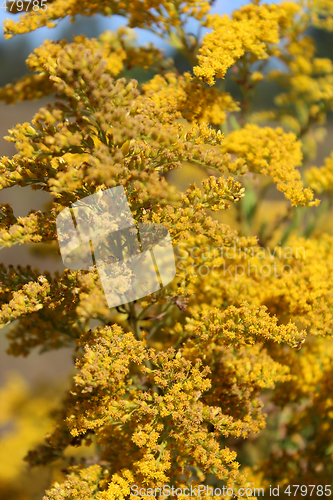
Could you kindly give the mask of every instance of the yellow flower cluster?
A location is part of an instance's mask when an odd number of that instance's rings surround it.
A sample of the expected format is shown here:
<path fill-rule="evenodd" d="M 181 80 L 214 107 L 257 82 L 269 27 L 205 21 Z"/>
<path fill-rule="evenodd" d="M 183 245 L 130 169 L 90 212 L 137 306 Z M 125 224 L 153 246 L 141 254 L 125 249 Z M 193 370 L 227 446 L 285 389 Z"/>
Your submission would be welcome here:
<path fill-rule="evenodd" d="M 17 124 L 6 138 L 16 146 L 15 156 L 0 158 L 0 190 L 17 186 L 48 192 L 53 199 L 44 212 L 32 210 L 26 217 L 17 217 L 9 204 L 0 204 L 0 248 L 26 243 L 49 243 L 50 253 L 57 252 L 56 215 L 76 201 L 114 186 L 123 186 L 135 223 L 161 223 L 169 230 L 176 255 L 176 278 L 166 287 L 142 299 L 112 309 L 108 308 L 96 265 L 86 271 L 42 272 L 36 269 L 0 265 L 0 328 L 16 320 L 8 334 L 9 354 L 26 356 L 36 347 L 42 352 L 70 345 L 75 351 L 75 371 L 71 384 L 55 411 L 51 432 L 46 433 L 44 444 L 31 419 L 33 404 L 25 406 L 28 416 L 23 418 L 27 430 L 11 431 L 7 444 L 17 450 L 17 439 L 25 440 L 26 461 L 32 466 L 53 466 L 58 473 L 43 500 L 114 500 L 131 498 L 131 485 L 153 490 L 169 483 L 181 488 L 207 483 L 234 488 L 327 481 L 332 477 L 332 399 L 329 393 L 332 382 L 333 280 L 333 237 L 316 232 L 311 238 L 311 218 L 319 202 L 312 193 L 333 189 L 332 156 L 322 168 L 313 167 L 304 174 L 309 187 L 304 187 L 299 168 L 310 157 L 323 134 L 322 126 L 333 103 L 333 67 L 330 59 L 318 57 L 309 27 L 332 28 L 332 0 L 317 0 L 266 4 L 254 0 L 228 16 L 208 15 L 211 2 L 201 0 L 167 1 L 163 0 L 105 1 L 51 0 L 46 10 L 30 11 L 18 22 L 6 21 L 5 37 L 53 25 L 66 16 L 121 14 L 129 20 L 129 27 L 103 33 L 98 39 L 77 36 L 71 41 L 46 41 L 26 60 L 30 74 L 0 90 L 0 100 L 9 103 L 56 94 L 58 99 L 38 110 L 30 123 Z M 183 74 L 152 45 L 137 47 L 133 27 L 147 28 L 173 45 L 188 61 L 192 70 Z M 276 98 L 277 109 L 253 113 L 251 107 L 258 83 L 274 79 L 283 88 Z M 0 474 L 0 497 L 29 500 L 16 478 L 22 473 L 15 459 Z M 267 226 L 268 209 L 260 220 L 260 204 L 272 183 L 293 205 L 280 200 L 281 214 Z M 14 406 L 23 400 L 22 387 L 1 390 L 0 426 L 8 424 Z M 143 84 L 123 76 L 136 65 L 156 75 Z M 184 30 L 192 17 L 211 30 L 202 40 Z M 226 89 L 224 78 L 229 70 L 241 97 L 238 103 Z M 267 70 L 271 57 L 277 57 L 283 70 Z M 266 247 L 271 241 L 281 242 L 273 251 Z M 77 448 L 84 459 L 68 456 Z M 183 166 L 191 179 L 181 179 Z M 218 500 L 230 500 L 230 495 L 221 493 Z M 0 435 L 0 449 L 9 434 Z M 271 451 L 259 442 L 273 442 Z M 37 408 L 50 408 L 40 400 Z M 300 224 L 299 214 L 308 214 Z M 115 274 L 123 269 L 115 263 Z"/>
<path fill-rule="evenodd" d="M 227 306 L 241 307 L 242 302 L 247 301 L 250 306 L 267 306 L 270 313 L 276 315 L 286 326 L 289 320 L 303 328 L 307 328 L 309 333 L 322 336 L 331 335 L 333 324 L 333 303 L 330 291 L 330 283 L 333 278 L 333 269 L 331 263 L 333 248 L 332 236 L 323 235 L 319 238 L 308 240 L 301 238 L 289 241 L 287 247 L 277 247 L 268 251 L 260 247 L 242 251 L 236 247 L 217 249 L 205 242 L 202 253 L 192 252 L 191 247 L 194 241 L 184 242 L 181 249 L 182 269 L 187 270 L 187 273 L 180 273 L 185 281 L 192 280 L 192 287 L 195 299 L 188 304 L 188 311 L 192 314 L 208 314 L 214 308 L 219 308 L 222 302 L 224 306 L 221 318 L 228 312 Z M 291 327 L 290 333 L 294 331 L 295 337 L 289 337 L 290 343 L 295 345 L 302 340 L 297 334 L 297 330 Z M 243 342 L 240 332 L 234 338 L 226 325 L 226 334 L 236 342 Z M 205 276 L 194 278 L 202 265 L 206 265 Z M 223 333 L 223 327 L 216 319 L 216 328 Z M 240 331 L 244 329 L 240 321 Z M 264 329 L 263 338 L 268 332 Z M 250 339 L 248 332 L 245 339 Z M 209 331 L 214 332 L 211 325 Z"/>
<path fill-rule="evenodd" d="M 205 474 L 212 473 L 231 484 L 243 479 L 239 474 L 235 453 L 220 445 L 216 438 L 220 433 L 226 437 L 230 435 L 246 437 L 249 432 L 262 428 L 264 424 L 260 414 L 260 402 L 252 399 L 253 416 L 241 415 L 237 418 L 223 413 L 220 408 L 205 402 L 204 393 L 210 389 L 212 384 L 208 377 L 211 370 L 194 357 L 191 349 L 184 348 L 184 356 L 172 348 L 158 352 L 146 345 L 146 341 L 136 340 L 132 333 L 124 333 L 118 325 L 83 334 L 78 340 L 78 345 L 84 347 L 83 357 L 77 361 L 78 374 L 58 420 L 56 431 L 47 437 L 47 444 L 40 449 L 38 456 L 42 455 L 47 462 L 53 459 L 69 444 L 86 439 L 93 433 L 103 450 L 101 459 L 124 471 L 125 477 L 113 476 L 107 490 L 100 498 L 110 499 L 124 488 L 128 492 L 128 478 L 134 479 L 137 486 L 162 487 L 169 479 L 176 479 L 183 469 L 185 461 L 194 467 L 202 469 Z M 256 368 L 248 381 L 249 385 L 258 379 L 258 388 L 273 385 L 274 381 L 286 379 L 286 373 L 281 365 L 276 364 L 270 374 L 265 367 L 268 360 L 264 355 L 261 368 Z M 171 450 L 177 450 L 178 464 L 171 470 Z M 65 486 L 55 485 L 48 498 L 55 498 Z M 112 446 L 113 440 L 122 440 L 123 449 L 116 452 Z M 236 364 L 247 366 L 249 362 L 245 350 L 242 361 L 233 360 Z M 30 452 L 28 458 L 31 463 L 36 463 L 36 452 Z M 132 363 L 139 367 L 131 376 L 129 368 Z M 76 481 L 82 476 L 80 471 L 69 477 Z M 206 425 L 213 425 L 214 433 L 208 433 Z M 142 390 L 149 384 L 153 390 Z M 230 350 L 230 370 L 233 357 Z M 64 421 L 65 415 L 70 435 Z M 186 476 L 190 478 L 190 471 L 186 471 Z M 252 398 L 258 393 L 255 389 Z"/>
<path fill-rule="evenodd" d="M 66 482 L 62 484 L 55 482 L 52 489 L 46 492 L 44 499 L 47 500 L 53 500 L 61 498 L 71 498 L 74 500 L 88 500 L 95 497 L 102 500 L 103 496 L 98 492 L 105 482 L 106 478 L 102 468 L 100 465 L 92 465 L 86 468 L 78 467 L 79 466 L 73 467 L 73 471 L 69 474 Z"/>
<path fill-rule="evenodd" d="M 249 344 L 253 344 L 257 339 L 263 341 L 272 340 L 279 343 L 284 342 L 288 344 L 292 347 L 300 347 L 305 339 L 305 332 L 299 332 L 294 324 L 290 323 L 287 325 L 277 325 L 277 318 L 271 317 L 264 306 L 260 307 L 250 307 L 246 302 L 238 308 L 230 306 L 222 312 L 216 309 L 204 310 L 188 319 L 188 323 L 185 327 L 185 331 L 196 337 L 196 343 L 204 344 L 212 342 L 224 345 L 235 345 L 238 347 Z"/>
<path fill-rule="evenodd" d="M 219 92 L 217 88 L 208 89 L 197 82 L 191 81 L 191 77 L 190 73 L 185 73 L 182 77 L 177 77 L 175 73 L 169 73 L 164 76 L 157 75 L 148 82 L 143 85 L 143 89 L 147 95 L 156 103 L 158 107 L 168 112 L 178 109 L 182 117 L 190 122 L 196 119 L 199 123 L 204 122 L 219 125 L 226 121 L 227 113 L 240 110 L 238 104 L 234 101 L 229 93 L 225 92 Z"/>
<path fill-rule="evenodd" d="M 324 191 L 329 191 L 333 189 L 333 152 L 330 157 L 325 159 L 325 165 L 321 167 L 313 167 L 307 170 L 305 174 L 306 179 L 308 184 L 315 192 L 320 193 Z"/>
<path fill-rule="evenodd" d="M 302 159 L 301 144 L 293 133 L 285 133 L 281 127 L 274 129 L 267 127 L 261 128 L 253 124 L 247 124 L 244 128 L 234 131 L 227 136 L 225 141 L 222 146 L 222 151 L 234 154 L 244 159 L 250 171 L 256 173 L 261 173 L 272 177 L 277 186 L 277 189 L 284 193 L 285 197 L 291 201 L 292 205 L 315 206 L 319 205 L 319 200 L 313 200 L 313 193 L 311 189 L 303 187 L 300 174 L 296 168 L 302 165 Z"/>
<path fill-rule="evenodd" d="M 152 44 L 147 47 L 139 47 L 135 46 L 136 32 L 132 29 L 125 27 L 120 27 L 116 32 L 106 31 L 100 35 L 98 39 L 89 39 L 82 35 L 72 38 L 75 44 L 82 44 L 89 49 L 95 51 L 101 51 L 106 64 L 105 71 L 112 76 L 116 77 L 122 72 L 124 68 L 141 67 L 145 69 L 155 67 L 159 70 L 167 65 L 160 50 L 156 49 Z M 57 59 L 60 52 L 67 44 L 66 40 L 56 42 L 47 40 L 28 57 L 26 62 L 29 70 L 39 74 L 34 75 L 28 74 L 21 78 L 16 80 L 14 84 L 7 84 L 4 88 L 0 89 L 0 99 L 7 103 L 14 103 L 21 100 L 28 100 L 37 99 L 50 94 L 55 91 L 50 75 L 52 73 L 51 68 Z"/>
<path fill-rule="evenodd" d="M 267 58 L 271 55 L 275 55 L 277 48 L 273 46 L 279 42 L 279 23 L 281 19 L 280 7 L 275 4 L 271 5 L 254 3 L 242 7 L 233 14 L 232 18 L 226 15 L 222 17 L 218 15 L 208 16 L 207 25 L 214 30 L 205 36 L 198 57 L 199 65 L 194 68 L 194 74 L 212 86 L 215 82 L 215 78 L 224 78 L 227 71 L 233 64 L 247 54 L 249 54 L 251 62 Z"/>

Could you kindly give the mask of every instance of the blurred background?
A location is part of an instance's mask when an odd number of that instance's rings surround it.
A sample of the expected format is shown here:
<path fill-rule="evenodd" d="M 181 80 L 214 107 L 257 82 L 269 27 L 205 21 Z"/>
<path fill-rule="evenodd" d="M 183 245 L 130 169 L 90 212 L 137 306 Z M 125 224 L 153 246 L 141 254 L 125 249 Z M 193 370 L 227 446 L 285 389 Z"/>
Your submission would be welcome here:
<path fill-rule="evenodd" d="M 54 384 L 64 385 L 73 366 L 72 350 L 62 349 L 41 355 L 36 351 L 26 358 L 15 358 L 6 354 L 8 344 L 5 335 L 9 327 L 0 330 L 0 405 L 9 405 L 10 394 L 17 407 L 17 416 L 22 411 L 26 418 L 36 421 L 37 406 L 28 406 L 32 394 L 43 396 L 45 400 L 52 399 L 50 388 Z M 73 35 L 83 34 L 89 37 L 96 37 L 107 29 L 114 30 L 126 23 L 126 19 L 119 16 L 108 18 L 102 16 L 86 17 L 79 16 L 74 23 L 64 20 L 59 23 L 58 27 L 53 29 L 43 28 L 31 34 L 16 36 L 9 40 L 5 40 L 1 32 L 0 39 L 0 87 L 27 73 L 25 62 L 28 55 L 46 39 L 56 40 L 63 39 L 71 40 Z M 0 102 L 0 156 L 12 156 L 15 152 L 15 146 L 3 139 L 9 129 L 19 123 L 30 121 L 35 113 L 51 99 L 7 105 Z M 60 255 L 56 258 L 51 258 L 35 252 L 36 245 L 25 245 L 0 250 L 0 262 L 5 264 L 37 266 L 42 273 L 45 269 L 52 271 L 64 269 Z M 0 192 L 0 203 L 10 202 L 16 216 L 26 216 L 31 209 L 43 209 L 49 198 L 48 194 L 26 188 L 15 187 Z M 137 29 L 138 43 L 142 45 L 151 42 L 165 51 L 166 57 L 174 57 L 180 70 L 188 69 L 185 61 L 174 52 L 172 48 L 156 36 L 145 30 Z M 31 422 L 31 439 L 22 440 L 16 431 L 15 457 L 8 469 L 6 478 L 15 477 L 20 462 L 34 440 L 33 424 Z M 254 105 L 257 110 L 274 106 L 274 97 L 279 91 L 275 84 L 261 83 Z M 333 34 L 314 29 L 311 34 L 315 37 L 320 57 L 332 57 Z M 332 117 L 329 117 L 328 133 L 323 143 L 319 145 L 317 158 L 310 164 L 320 166 L 332 150 L 333 126 Z M 241 0 L 217 0 L 212 10 L 221 14 L 228 13 L 246 2 Z M 6 498 L 39 498 L 40 489 L 26 497 L 2 485 L 3 478 L 0 471 L 0 498 L 5 491 Z M 177 180 L 182 190 L 195 179 L 189 176 L 190 169 L 184 169 L 183 177 Z M 135 78 L 142 82 L 153 74 L 148 74 L 136 68 L 128 76 Z M 6 440 L 0 441 L 0 460 L 6 456 L 8 446 L 13 447 L 13 436 L 6 445 Z M 17 20 L 18 16 L 5 12 L 3 7 L 0 11 L 0 20 L 2 25 L 4 19 L 10 17 Z M 226 89 L 237 99 L 237 90 L 230 80 Z M 1 407 L 0 409 L 0 438 L 9 428 L 1 428 Z M 189 23 L 188 32 L 196 31 L 195 23 Z M 45 416 L 50 409 L 48 405 L 44 405 Z M 49 483 L 49 478 L 45 476 L 45 484 Z M 42 429 L 39 429 L 38 440 Z M 41 420 L 48 422 L 46 417 Z"/>

